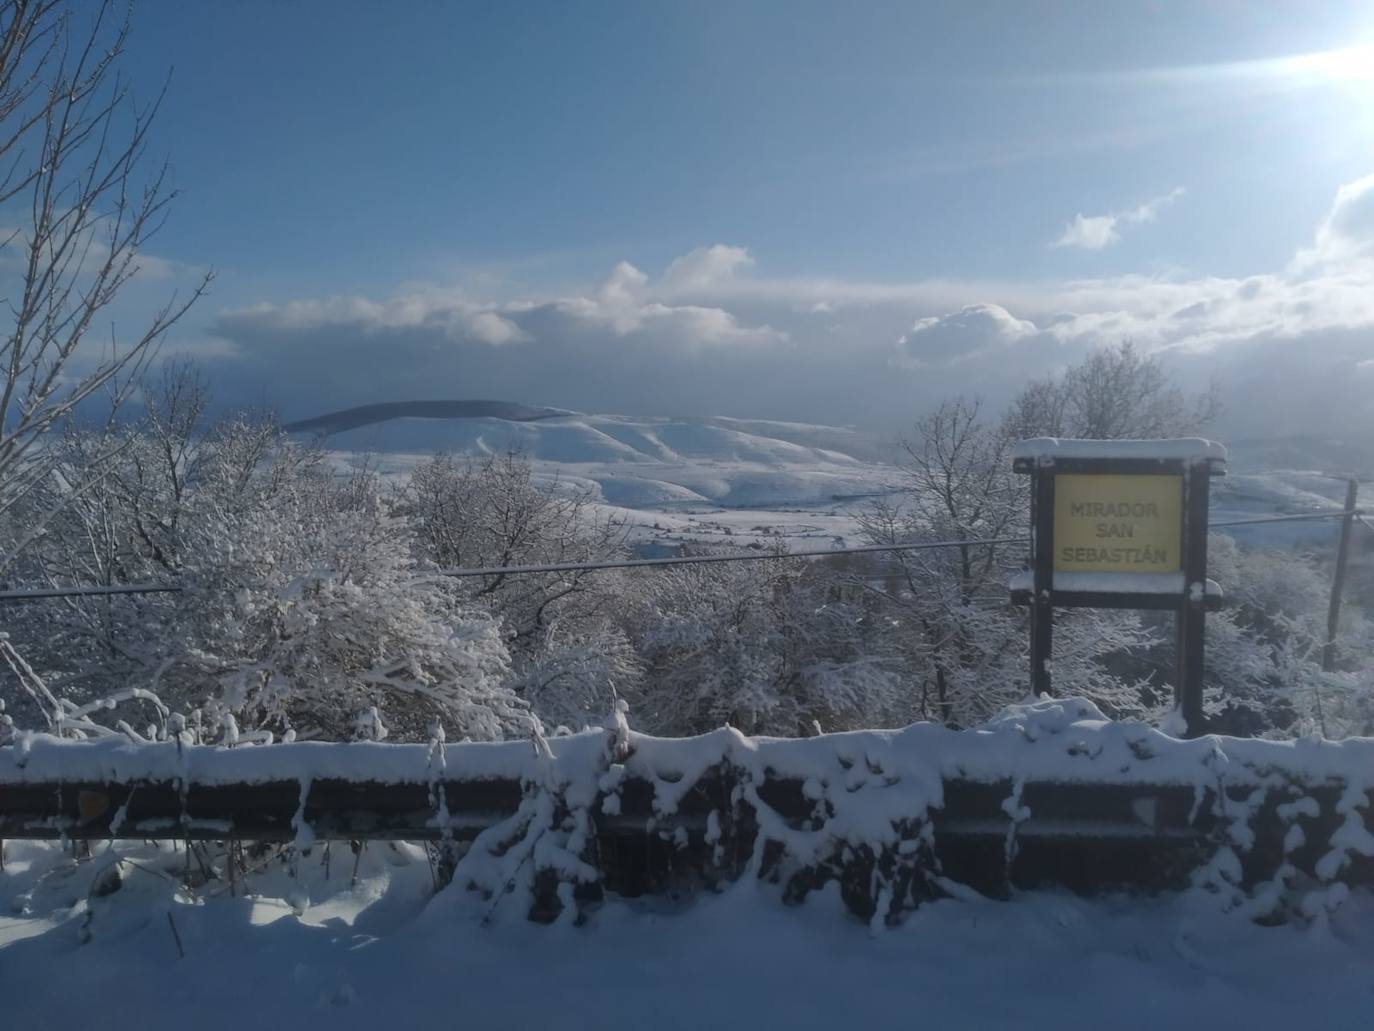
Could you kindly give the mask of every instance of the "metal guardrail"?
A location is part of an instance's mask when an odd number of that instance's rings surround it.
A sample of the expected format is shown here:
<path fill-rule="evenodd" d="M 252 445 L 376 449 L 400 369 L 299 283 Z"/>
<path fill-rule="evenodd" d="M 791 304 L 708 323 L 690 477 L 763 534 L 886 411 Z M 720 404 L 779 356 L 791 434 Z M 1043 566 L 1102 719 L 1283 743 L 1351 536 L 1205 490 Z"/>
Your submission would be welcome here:
<path fill-rule="evenodd" d="M 493 768 L 523 746 L 449 745 L 444 772 L 385 782 L 353 775 L 308 776 L 314 749 L 354 746 L 271 745 L 239 749 L 195 748 L 210 760 L 243 760 L 242 768 L 261 772 L 238 782 L 227 780 L 225 762 L 206 780 L 160 772 L 123 779 L 91 779 L 93 745 L 65 744 L 72 761 L 29 774 L 1 747 L 0 838 L 84 840 L 125 839 L 229 842 L 295 842 L 306 850 L 330 841 L 425 840 L 459 858 L 511 825 L 518 813 L 547 812 L 552 827 L 584 826 L 579 860 L 595 871 L 594 891 L 630 896 L 705 887 L 755 871 L 799 898 L 828 880 L 837 880 L 852 911 L 867 919 L 881 903 L 880 882 L 902 883 L 906 892 L 970 889 L 996 897 L 1012 890 L 1056 886 L 1087 894 L 1119 889 L 1148 892 L 1186 888 L 1210 868 L 1224 869 L 1227 888 L 1258 894 L 1287 879 L 1374 885 L 1374 858 L 1341 845 L 1373 830 L 1374 797 L 1328 772 L 1302 774 L 1264 764 L 1292 762 L 1291 750 L 1272 742 L 1222 742 L 1235 753 L 1210 784 L 1179 782 L 1177 757 L 1206 762 L 1216 745 L 1140 737 L 1140 770 L 1125 778 L 1108 728 L 1068 733 L 1060 742 L 916 727 L 908 756 L 921 755 L 925 739 L 982 762 L 982 773 L 946 771 L 934 796 L 929 781 L 896 772 L 877 749 L 890 735 L 840 735 L 790 742 L 757 742 L 766 754 L 750 773 L 727 757 L 684 776 L 681 758 L 694 742 L 649 739 L 646 759 L 605 751 L 594 792 L 574 795 L 563 780 Z M 845 755 L 860 759 L 859 784 L 831 781 L 824 800 L 814 779 L 776 768 L 771 749 L 785 767 L 820 756 L 843 778 Z M 1085 747 L 1077 778 L 1047 775 L 1035 757 Z M 536 876 L 535 918 L 558 914 L 558 870 Z M 366 745 L 359 752 L 364 772 L 380 757 L 422 756 L 413 745 Z M 854 821 L 840 811 L 851 799 L 876 800 L 885 818 Z M 795 843 L 821 835 L 834 820 L 836 840 L 814 855 Z M 1360 763 L 1370 742 L 1351 742 L 1352 758 Z M 1346 857 L 1330 867 L 1333 849 Z M 543 792 L 553 805 L 535 804 Z"/>

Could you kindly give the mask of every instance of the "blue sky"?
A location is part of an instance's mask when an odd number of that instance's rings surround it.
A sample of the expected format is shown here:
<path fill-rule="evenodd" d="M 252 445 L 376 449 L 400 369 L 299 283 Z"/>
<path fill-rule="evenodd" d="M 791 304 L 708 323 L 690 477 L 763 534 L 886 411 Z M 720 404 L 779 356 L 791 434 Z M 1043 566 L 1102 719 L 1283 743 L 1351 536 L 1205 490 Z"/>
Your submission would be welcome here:
<path fill-rule="evenodd" d="M 1374 8 L 1352 3 L 461 3 L 239 2 L 214 4 L 143 0 L 124 67 L 145 95 L 174 71 L 153 144 L 170 158 L 181 194 L 155 256 L 219 274 L 213 291 L 172 343 L 208 356 L 222 397 L 269 397 L 287 414 L 402 395 L 504 395 L 566 407 L 710 413 L 900 425 L 936 396 L 959 389 L 997 394 L 1123 335 L 1168 352 L 1185 374 L 1216 368 L 1251 391 L 1256 357 L 1320 346 L 1334 357 L 1327 378 L 1345 380 L 1366 356 L 1356 341 L 1374 317 L 1359 301 L 1370 233 L 1298 269 L 1345 187 L 1374 172 L 1374 49 Z M 1336 223 L 1370 231 L 1361 188 Z M 1159 320 L 1186 308 L 1211 321 L 1182 333 Z M 757 382 L 782 366 L 780 383 Z"/>

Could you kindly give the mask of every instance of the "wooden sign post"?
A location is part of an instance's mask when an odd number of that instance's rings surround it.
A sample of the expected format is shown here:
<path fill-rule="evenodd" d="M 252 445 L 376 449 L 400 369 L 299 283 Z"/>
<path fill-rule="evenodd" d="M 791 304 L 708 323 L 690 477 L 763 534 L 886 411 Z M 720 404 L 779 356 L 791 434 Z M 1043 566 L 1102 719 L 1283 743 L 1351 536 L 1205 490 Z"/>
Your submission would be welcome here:
<path fill-rule="evenodd" d="M 1082 607 L 1172 610 L 1176 613 L 1177 639 L 1176 708 L 1190 737 L 1203 733 L 1202 701 L 1205 609 L 1220 605 L 1221 589 L 1206 577 L 1209 485 L 1211 476 L 1224 475 L 1227 451 L 1219 444 L 1199 439 L 1132 441 L 1069 440 L 1037 438 L 1019 442 L 1014 451 L 1014 471 L 1031 475 L 1032 556 L 1030 570 L 1012 583 L 1012 601 L 1031 607 L 1031 686 L 1035 695 L 1052 693 L 1053 612 L 1057 608 Z"/>

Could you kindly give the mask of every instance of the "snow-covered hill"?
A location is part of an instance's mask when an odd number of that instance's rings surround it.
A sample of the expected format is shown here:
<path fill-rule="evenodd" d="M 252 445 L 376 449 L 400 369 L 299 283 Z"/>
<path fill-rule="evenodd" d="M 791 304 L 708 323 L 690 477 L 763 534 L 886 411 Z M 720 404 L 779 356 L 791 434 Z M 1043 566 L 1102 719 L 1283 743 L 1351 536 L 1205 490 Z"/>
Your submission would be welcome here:
<path fill-rule="evenodd" d="M 1269 515 L 1332 511 L 1343 506 L 1348 478 L 1364 479 L 1374 474 L 1374 441 L 1310 437 L 1236 440 L 1228 444 L 1230 455 L 1227 476 L 1213 484 L 1212 518 L 1215 523 Z M 1246 544 L 1273 546 L 1301 544 L 1323 547 L 1334 543 L 1338 526 L 1331 520 L 1226 528 L 1226 532 Z M 1374 501 L 1374 487 L 1361 487 L 1361 503 L 1368 508 Z"/>
<path fill-rule="evenodd" d="M 890 494 L 901 482 L 895 437 L 843 427 L 722 417 L 651 417 L 579 413 L 485 400 L 481 402 L 406 402 L 331 413 L 287 427 L 292 431 L 322 438 L 344 467 L 365 456 L 385 473 L 399 475 L 437 451 L 479 455 L 522 449 L 542 479 L 566 489 L 584 489 L 606 507 L 624 514 L 644 543 L 785 541 L 793 547 L 815 547 L 854 538 L 856 513 L 874 497 Z M 1345 488 L 1341 476 L 1374 471 L 1374 445 L 1358 440 L 1289 438 L 1230 442 L 1230 474 L 1214 485 L 1213 518 L 1218 521 L 1328 509 L 1340 504 Z M 1227 531 L 1252 544 L 1326 543 L 1334 534 L 1330 522 L 1272 524 Z"/>
<path fill-rule="evenodd" d="M 449 452 L 486 455 L 518 448 L 539 466 L 558 466 L 563 474 L 595 482 L 607 503 L 633 505 L 683 501 L 738 505 L 819 500 L 880 489 L 891 480 L 891 441 L 850 429 L 794 423 L 737 420 L 723 417 L 653 418 L 567 413 L 526 422 L 497 418 L 392 418 L 327 435 L 328 446 L 336 450 L 388 454 Z"/>
<path fill-rule="evenodd" d="M 894 460 L 895 440 L 842 427 L 717 417 L 640 417 L 570 413 L 541 414 L 528 422 L 501 418 L 426 418 L 402 415 L 332 433 L 321 439 L 345 466 L 365 456 L 385 473 L 399 475 L 437 451 L 475 455 L 498 454 L 517 447 L 530 459 L 540 477 L 565 489 L 584 489 L 608 508 L 624 513 L 642 541 L 673 545 L 684 540 L 744 542 L 784 538 L 797 547 L 809 539 L 813 547 L 853 535 L 855 510 L 870 497 L 891 491 L 900 479 Z M 287 428 L 312 436 L 333 424 L 327 416 Z"/>

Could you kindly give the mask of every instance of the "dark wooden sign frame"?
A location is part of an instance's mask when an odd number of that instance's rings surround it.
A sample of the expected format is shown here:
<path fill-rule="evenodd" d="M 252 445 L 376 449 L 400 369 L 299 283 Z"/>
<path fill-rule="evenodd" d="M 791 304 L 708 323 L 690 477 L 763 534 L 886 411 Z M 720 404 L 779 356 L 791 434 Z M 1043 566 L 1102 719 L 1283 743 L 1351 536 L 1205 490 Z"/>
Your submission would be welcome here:
<path fill-rule="evenodd" d="M 1032 549 L 1029 584 L 1013 585 L 1012 601 L 1031 609 L 1031 686 L 1034 694 L 1052 694 L 1053 613 L 1056 608 L 1085 607 L 1175 611 L 1176 619 L 1177 666 L 1175 680 L 1175 699 L 1190 737 L 1203 733 L 1204 719 L 1202 709 L 1206 609 L 1221 606 L 1220 592 L 1206 580 L 1210 477 L 1224 475 L 1225 459 L 1214 455 L 1182 457 L 1085 457 L 1052 454 L 1014 457 L 1013 471 L 1031 476 Z M 1060 590 L 1054 587 L 1055 477 L 1061 474 L 1114 475 L 1175 475 L 1182 478 L 1181 533 L 1181 592 Z"/>

